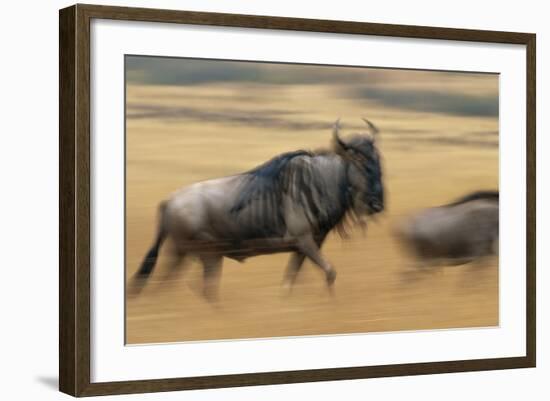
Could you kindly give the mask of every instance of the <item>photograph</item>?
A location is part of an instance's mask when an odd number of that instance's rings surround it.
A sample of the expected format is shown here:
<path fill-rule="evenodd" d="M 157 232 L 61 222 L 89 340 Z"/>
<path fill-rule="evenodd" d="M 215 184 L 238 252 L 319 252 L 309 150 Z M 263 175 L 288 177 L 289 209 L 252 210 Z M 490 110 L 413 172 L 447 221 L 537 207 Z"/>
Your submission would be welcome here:
<path fill-rule="evenodd" d="M 212 7 L 210 11 L 77 4 L 59 10 L 58 94 L 59 280 L 58 335 L 59 391 L 76 397 L 241 387 L 283 385 L 331 381 L 345 392 L 363 378 L 382 383 L 401 383 L 405 376 L 435 375 L 434 380 L 493 377 L 501 388 L 503 371 L 537 367 L 537 320 L 536 217 L 537 33 L 523 24 L 471 25 L 441 19 L 409 21 L 397 18 L 357 17 L 357 13 L 324 14 L 253 11 L 244 13 Z M 423 395 L 426 378 L 410 379 Z"/>
<path fill-rule="evenodd" d="M 125 343 L 129 345 L 222 340 L 232 340 L 491 327 L 499 326 L 499 73 L 379 68 L 375 66 L 330 65 L 130 55 L 124 55 L 125 93 L 125 233 Z"/>

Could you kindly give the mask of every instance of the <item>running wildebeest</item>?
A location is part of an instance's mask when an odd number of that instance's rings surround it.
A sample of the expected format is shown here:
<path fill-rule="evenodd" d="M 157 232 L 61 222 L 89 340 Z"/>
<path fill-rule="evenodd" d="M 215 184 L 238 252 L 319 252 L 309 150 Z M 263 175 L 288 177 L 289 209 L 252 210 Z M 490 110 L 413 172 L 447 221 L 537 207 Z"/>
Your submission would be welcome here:
<path fill-rule="evenodd" d="M 333 149 L 315 152 L 300 150 L 282 154 L 245 173 L 196 183 L 181 189 L 160 205 L 157 237 L 135 276 L 140 289 L 154 268 L 160 248 L 166 238 L 171 238 L 175 249 L 175 268 L 186 255 L 196 255 L 203 264 L 205 298 L 216 297 L 223 256 L 240 261 L 252 256 L 282 252 L 292 252 L 283 283 L 291 287 L 306 257 L 323 270 L 329 287 L 335 282 L 336 272 L 321 254 L 320 248 L 328 233 L 334 228 L 341 228 L 345 220 L 364 222 L 365 216 L 382 212 L 384 208 L 384 193 L 380 157 L 376 144 L 377 128 L 364 118 L 368 132 L 351 135 L 346 141 L 340 137 L 338 120 L 333 127 Z"/>
<path fill-rule="evenodd" d="M 498 254 L 499 228 L 499 191 L 479 191 L 467 195 L 449 204 L 424 210 L 413 216 L 396 230 L 396 235 L 412 252 L 420 264 L 433 266 L 446 264 L 453 265 L 463 264 L 477 260 L 485 256 Z"/>

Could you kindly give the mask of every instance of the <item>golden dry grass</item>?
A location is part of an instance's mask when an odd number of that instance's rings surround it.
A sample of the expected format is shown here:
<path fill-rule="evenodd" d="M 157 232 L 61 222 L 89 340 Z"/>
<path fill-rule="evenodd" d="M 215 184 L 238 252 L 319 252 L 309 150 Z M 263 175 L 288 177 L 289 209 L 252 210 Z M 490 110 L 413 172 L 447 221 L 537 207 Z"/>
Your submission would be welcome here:
<path fill-rule="evenodd" d="M 241 264 L 225 259 L 218 304 L 207 303 L 200 295 L 201 268 L 194 260 L 175 278 L 169 281 L 162 279 L 168 252 L 164 249 L 148 285 L 139 296 L 127 298 L 127 343 L 141 343 L 367 332 L 489 326 L 498 325 L 498 261 L 494 258 L 481 264 L 445 267 L 416 281 L 403 281 L 403 274 L 411 265 L 411 258 L 399 247 L 391 233 L 392 225 L 416 210 L 445 203 L 475 189 L 498 189 L 498 148 L 491 144 L 498 127 L 498 118 L 457 116 L 399 110 L 335 96 L 333 87 L 320 85 L 272 85 L 267 94 L 264 86 L 240 84 L 193 85 L 189 87 L 128 85 L 127 92 L 126 273 L 129 281 L 152 242 L 155 231 L 157 205 L 177 188 L 197 181 L 245 171 L 282 152 L 303 148 L 310 149 L 329 146 L 330 129 L 293 130 L 256 121 L 250 124 L 237 121 L 188 116 L 190 111 L 213 110 L 224 115 L 274 116 L 285 121 L 330 123 L 341 115 L 345 134 L 347 124 L 360 127 L 360 116 L 367 116 L 381 128 L 380 148 L 383 156 L 388 210 L 374 223 L 370 223 L 366 235 L 355 229 L 348 241 L 331 234 L 322 250 L 339 272 L 333 295 L 328 292 L 321 271 L 310 263 L 306 263 L 292 294 L 286 294 L 280 287 L 289 254 L 254 257 Z M 494 79 L 459 85 L 453 81 L 454 90 L 485 92 L 496 88 Z M 154 114 L 171 107 L 171 116 Z M 474 137 L 474 144 L 461 142 Z M 155 111 L 149 115 L 141 114 L 144 110 Z"/>

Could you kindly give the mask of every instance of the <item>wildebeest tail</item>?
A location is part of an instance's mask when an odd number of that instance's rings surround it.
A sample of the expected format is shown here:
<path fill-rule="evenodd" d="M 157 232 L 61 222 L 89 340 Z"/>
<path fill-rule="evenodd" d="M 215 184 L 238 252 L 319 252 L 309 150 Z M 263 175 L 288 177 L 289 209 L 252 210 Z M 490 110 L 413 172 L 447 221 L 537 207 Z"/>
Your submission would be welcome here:
<path fill-rule="evenodd" d="M 144 259 L 137 273 L 136 274 L 136 278 L 147 278 L 151 273 L 154 269 L 160 248 L 167 234 L 165 226 L 165 216 L 166 202 L 162 202 L 159 207 L 159 219 L 157 235 L 155 241 L 153 245 L 149 250 Z"/>

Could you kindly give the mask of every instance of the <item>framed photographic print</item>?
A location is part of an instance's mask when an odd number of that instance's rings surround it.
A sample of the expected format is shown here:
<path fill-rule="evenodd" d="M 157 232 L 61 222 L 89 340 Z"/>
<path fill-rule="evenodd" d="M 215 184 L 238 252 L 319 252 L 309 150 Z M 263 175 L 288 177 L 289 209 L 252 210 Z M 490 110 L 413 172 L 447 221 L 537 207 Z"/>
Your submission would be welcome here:
<path fill-rule="evenodd" d="M 85 396 L 531 367 L 535 367 L 535 34 L 85 5 L 76 5 L 60 11 L 60 391 L 76 396 Z"/>

